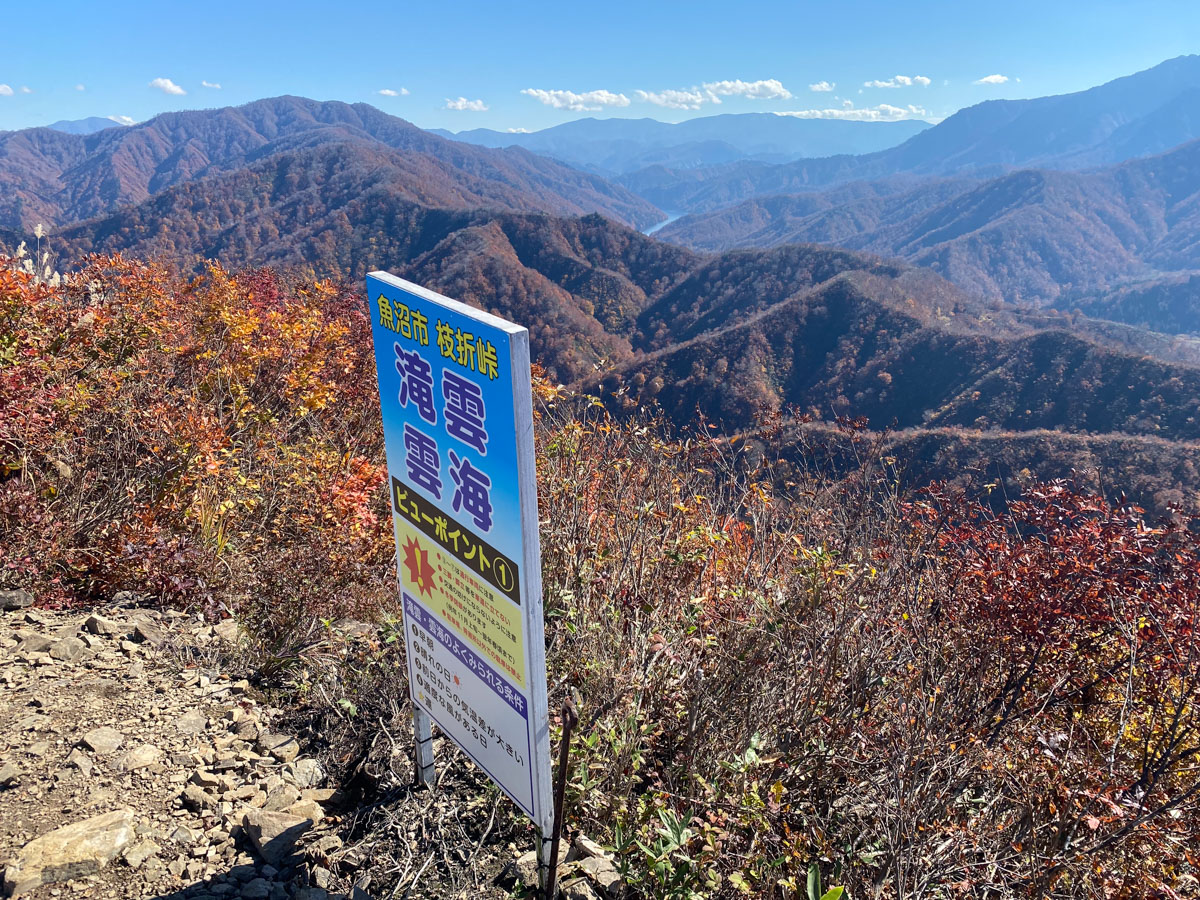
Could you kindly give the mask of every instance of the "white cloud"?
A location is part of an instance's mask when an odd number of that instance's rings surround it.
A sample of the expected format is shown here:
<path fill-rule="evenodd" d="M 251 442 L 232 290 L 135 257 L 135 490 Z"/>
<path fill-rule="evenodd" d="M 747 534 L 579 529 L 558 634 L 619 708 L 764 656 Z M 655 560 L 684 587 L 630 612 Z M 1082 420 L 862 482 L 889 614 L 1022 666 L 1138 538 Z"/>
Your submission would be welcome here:
<path fill-rule="evenodd" d="M 0 96 L 12 96 L 14 92 L 11 86 L 7 85 L 9 84 L 0 83 Z"/>
<path fill-rule="evenodd" d="M 790 99 L 793 95 L 776 79 L 766 79 L 750 82 L 739 80 L 725 80 L 706 83 L 686 89 L 669 89 L 658 91 L 639 90 L 635 92 L 638 100 L 667 108 L 697 110 L 705 103 L 722 104 L 721 97 L 741 97 L 749 99 Z"/>
<path fill-rule="evenodd" d="M 630 105 L 630 100 L 626 95 L 601 89 L 578 93 L 567 90 L 549 90 L 528 88 L 520 92 L 537 100 L 543 104 L 558 109 L 565 109 L 575 111 L 596 111 L 608 107 L 626 107 Z"/>
<path fill-rule="evenodd" d="M 825 80 L 809 85 L 809 90 L 813 92 L 831 92 L 836 88 L 836 84 Z"/>
<path fill-rule="evenodd" d="M 993 74 L 980 78 L 972 83 L 976 85 L 997 85 L 1005 83 L 1009 80 L 1008 76 L 1000 74 Z"/>
<path fill-rule="evenodd" d="M 78 91 L 84 91 L 85 89 L 85 85 L 81 83 L 75 85 L 75 90 Z"/>
<path fill-rule="evenodd" d="M 879 88 L 894 88 L 907 87 L 915 85 L 926 87 L 931 84 L 931 79 L 926 76 L 921 75 L 913 76 L 897 75 L 887 80 L 872 80 L 864 82 L 864 87 Z"/>
<path fill-rule="evenodd" d="M 203 80 L 201 82 L 201 86 L 205 88 L 212 89 L 220 90 L 222 87 L 220 83 L 214 83 Z"/>
<path fill-rule="evenodd" d="M 710 95 L 711 102 L 720 103 L 719 96 L 739 96 L 751 99 L 789 99 L 793 95 L 776 79 L 768 79 L 749 82 L 739 80 L 728 80 L 705 83 L 702 88 Z"/>
<path fill-rule="evenodd" d="M 455 99 L 446 98 L 446 104 L 444 108 L 451 110 L 482 112 L 488 109 L 487 105 L 480 99 L 472 100 L 460 96 L 459 98 Z"/>
<path fill-rule="evenodd" d="M 517 127 L 511 127 L 506 129 L 507 133 L 518 134 L 527 134 L 531 133 L 529 129 Z"/>
<path fill-rule="evenodd" d="M 165 93 L 171 95 L 185 95 L 186 91 L 181 87 L 168 78 L 159 77 L 152 80 L 148 86 L 161 90 Z"/>
<path fill-rule="evenodd" d="M 35 91 L 29 87 L 24 85 L 20 87 L 20 92 L 23 94 L 31 94 Z"/>
<path fill-rule="evenodd" d="M 122 115 L 114 115 L 106 117 L 110 120 L 121 125 L 129 126 L 137 123 L 136 120 L 128 116 Z"/>
<path fill-rule="evenodd" d="M 927 118 L 930 114 L 925 108 L 914 105 L 903 107 L 884 104 L 868 108 L 855 108 L 851 101 L 845 100 L 841 108 L 796 110 L 775 112 L 776 115 L 808 119 L 836 119 L 871 122 L 884 122 Z"/>
<path fill-rule="evenodd" d="M 650 92 L 639 90 L 635 92 L 638 99 L 661 107 L 677 109 L 699 109 L 704 102 L 710 98 L 703 92 L 697 89 L 689 90 L 677 90 L 670 89 L 658 92 Z"/>

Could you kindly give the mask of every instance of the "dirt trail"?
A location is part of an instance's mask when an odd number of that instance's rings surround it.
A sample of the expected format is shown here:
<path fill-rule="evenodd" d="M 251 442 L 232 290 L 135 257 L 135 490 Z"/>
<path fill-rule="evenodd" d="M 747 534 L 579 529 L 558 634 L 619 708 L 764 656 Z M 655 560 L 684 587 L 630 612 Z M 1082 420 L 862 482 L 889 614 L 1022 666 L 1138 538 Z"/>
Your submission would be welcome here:
<path fill-rule="evenodd" d="M 23 897 L 162 897 L 326 900 L 344 895 L 325 890 L 330 873 L 312 862 L 342 844 L 329 827 L 325 806 L 336 799 L 317 761 L 300 756 L 297 740 L 269 728 L 275 711 L 260 707 L 247 681 L 235 682 L 202 665 L 181 666 L 179 652 L 214 660 L 221 643 L 238 639 L 232 622 L 214 628 L 185 614 L 119 609 L 99 615 L 18 609 L 0 613 L 0 866 L 5 866 L 5 890 Z"/>

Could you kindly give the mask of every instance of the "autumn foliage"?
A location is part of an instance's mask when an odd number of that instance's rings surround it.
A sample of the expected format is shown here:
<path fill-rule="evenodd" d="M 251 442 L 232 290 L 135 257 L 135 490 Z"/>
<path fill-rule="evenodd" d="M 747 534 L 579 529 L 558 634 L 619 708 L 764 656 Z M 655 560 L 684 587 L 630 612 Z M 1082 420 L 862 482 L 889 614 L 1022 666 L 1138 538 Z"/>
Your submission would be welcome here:
<path fill-rule="evenodd" d="M 95 259 L 55 289 L 20 270 L 0 265 L 0 545 L 5 551 L 0 581 L 30 588 L 47 604 L 106 599 L 119 590 L 202 607 L 214 614 L 252 604 L 276 605 L 274 615 L 380 603 L 391 547 L 383 484 L 382 442 L 367 322 L 354 297 L 323 282 L 287 285 L 268 270 L 232 275 L 215 266 L 194 280 L 179 279 L 154 266 L 114 257 Z"/>
<path fill-rule="evenodd" d="M 664 423 L 637 413 L 618 419 L 603 405 L 539 381 L 538 468 L 552 709 L 569 690 L 579 697 L 582 720 L 571 762 L 568 825 L 609 841 L 632 888 L 645 897 L 806 897 L 814 874 L 856 897 L 1193 897 L 1200 844 L 1200 645 L 1200 549 L 1194 521 L 1148 525 L 1139 509 L 1082 494 L 1061 482 L 1035 487 L 1002 514 L 942 487 L 901 497 L 888 461 L 863 437 L 852 472 L 783 485 L 771 467 L 738 443 L 698 435 L 671 437 Z M 385 614 L 394 604 L 394 568 L 369 324 L 361 297 L 326 282 L 295 281 L 266 270 L 183 279 L 150 264 L 99 257 L 54 288 L 11 265 L 0 266 L 0 587 L 25 587 L 51 605 L 100 601 L 127 590 L 158 601 L 242 616 L 276 660 L 294 654 L 320 616 Z"/>

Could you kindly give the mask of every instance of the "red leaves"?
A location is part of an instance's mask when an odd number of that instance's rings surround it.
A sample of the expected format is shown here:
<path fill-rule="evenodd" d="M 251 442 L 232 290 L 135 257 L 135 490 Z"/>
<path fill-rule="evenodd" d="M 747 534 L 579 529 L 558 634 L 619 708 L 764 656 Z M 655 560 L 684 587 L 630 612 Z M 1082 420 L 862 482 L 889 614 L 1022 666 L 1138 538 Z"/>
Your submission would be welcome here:
<path fill-rule="evenodd" d="M 328 604 L 362 578 L 379 577 L 360 566 L 365 559 L 381 561 L 390 543 L 377 406 L 367 320 L 359 299 L 324 282 L 288 283 L 267 268 L 232 276 L 214 265 L 201 277 L 181 279 L 162 269 L 114 257 L 94 257 L 59 290 L 50 290 L 0 265 L 0 334 L 10 335 L 16 352 L 6 356 L 0 340 L 0 474 L 0 544 L 15 557 L 33 559 L 36 571 L 21 573 L 19 582 L 46 597 L 56 589 L 66 599 L 84 599 L 126 588 L 184 602 L 237 604 L 284 557 L 301 558 L 312 573 L 296 576 L 281 604 Z"/>

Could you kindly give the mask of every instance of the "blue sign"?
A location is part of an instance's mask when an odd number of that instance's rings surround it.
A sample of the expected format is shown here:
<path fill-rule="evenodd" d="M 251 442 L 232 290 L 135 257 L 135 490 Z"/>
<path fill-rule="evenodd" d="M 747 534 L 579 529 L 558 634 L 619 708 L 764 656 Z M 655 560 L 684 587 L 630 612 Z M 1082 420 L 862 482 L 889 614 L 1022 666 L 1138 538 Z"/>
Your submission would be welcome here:
<path fill-rule="evenodd" d="M 386 449 L 412 700 L 549 835 L 552 821 L 550 766 L 528 330 L 385 273 L 373 272 L 367 278 Z"/>

